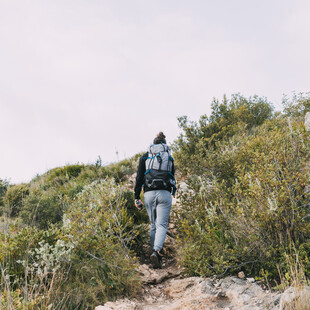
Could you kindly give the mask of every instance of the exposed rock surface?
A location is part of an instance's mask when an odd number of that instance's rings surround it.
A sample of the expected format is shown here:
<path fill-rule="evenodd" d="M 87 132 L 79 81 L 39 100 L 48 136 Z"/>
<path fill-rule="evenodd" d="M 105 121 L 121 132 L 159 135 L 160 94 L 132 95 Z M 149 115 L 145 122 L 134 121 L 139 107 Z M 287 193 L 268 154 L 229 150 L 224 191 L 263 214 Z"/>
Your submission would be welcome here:
<path fill-rule="evenodd" d="M 101 306 L 96 307 L 96 310 L 151 310 L 160 309 L 175 310 L 179 309 L 196 310 L 233 310 L 237 309 L 244 310 L 278 310 L 281 296 L 279 293 L 273 293 L 265 291 L 257 284 L 253 278 L 248 278 L 243 274 L 239 274 L 239 277 L 229 277 L 222 279 L 206 279 L 199 277 L 183 277 L 181 269 L 174 258 L 175 254 L 174 245 L 174 238 L 168 233 L 165 245 L 165 250 L 166 258 L 163 262 L 163 269 L 152 269 L 147 259 L 140 264 L 139 269 L 142 281 L 143 288 L 139 296 L 131 300 L 127 299 L 118 300 L 115 302 L 108 302 Z M 169 231 L 173 231 L 172 223 Z"/>
<path fill-rule="evenodd" d="M 161 309 L 174 310 L 179 309 L 198 310 L 217 310 L 221 309 L 230 310 L 236 309 L 245 310 L 261 310 L 266 309 L 275 310 L 279 308 L 281 294 L 275 293 L 265 292 L 258 284 L 249 282 L 247 279 L 242 279 L 235 277 L 230 277 L 220 280 L 205 279 L 198 277 L 191 277 L 182 279 L 169 279 L 164 282 L 157 285 L 149 285 L 145 287 L 141 297 L 133 300 L 126 299 L 115 302 L 109 302 L 102 306 L 97 307 L 96 310 L 129 309 L 141 310 L 143 309 L 150 310 Z"/>
<path fill-rule="evenodd" d="M 290 287 L 287 289 L 285 291 L 281 296 L 280 305 L 279 309 L 284 310 L 298 309 L 302 310 L 306 310 L 310 309 L 310 287 L 306 286 L 307 287 L 300 288 L 296 288 Z"/>

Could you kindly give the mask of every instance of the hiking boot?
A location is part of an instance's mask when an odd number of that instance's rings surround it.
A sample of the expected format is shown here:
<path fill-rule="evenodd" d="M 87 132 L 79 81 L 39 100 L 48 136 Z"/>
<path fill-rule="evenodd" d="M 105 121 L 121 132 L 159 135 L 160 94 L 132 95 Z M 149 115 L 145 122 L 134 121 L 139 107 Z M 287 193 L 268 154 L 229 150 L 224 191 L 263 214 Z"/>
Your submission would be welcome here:
<path fill-rule="evenodd" d="M 162 257 L 157 251 L 153 251 L 153 252 L 150 257 L 152 265 L 154 269 L 158 268 L 162 268 L 162 262 L 161 264 L 162 258 Z"/>

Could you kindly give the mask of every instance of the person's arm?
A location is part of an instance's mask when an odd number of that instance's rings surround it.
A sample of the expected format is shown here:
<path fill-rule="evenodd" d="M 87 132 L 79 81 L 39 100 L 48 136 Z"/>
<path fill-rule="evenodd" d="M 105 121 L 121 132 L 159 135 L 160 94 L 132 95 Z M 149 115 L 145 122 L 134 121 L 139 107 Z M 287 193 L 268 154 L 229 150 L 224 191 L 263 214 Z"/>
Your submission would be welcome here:
<path fill-rule="evenodd" d="M 140 194 L 144 181 L 145 166 L 145 162 L 147 155 L 147 153 L 140 158 L 139 163 L 136 179 L 136 182 L 134 190 L 135 199 L 140 200 Z"/>
<path fill-rule="evenodd" d="M 171 192 L 173 197 L 175 197 L 176 189 L 177 189 L 176 186 L 175 174 L 175 170 L 174 159 L 172 162 L 171 172 L 174 177 L 174 184 L 172 184 L 172 192 Z"/>
<path fill-rule="evenodd" d="M 175 171 L 174 160 L 172 162 L 171 172 L 174 176 L 175 175 Z"/>

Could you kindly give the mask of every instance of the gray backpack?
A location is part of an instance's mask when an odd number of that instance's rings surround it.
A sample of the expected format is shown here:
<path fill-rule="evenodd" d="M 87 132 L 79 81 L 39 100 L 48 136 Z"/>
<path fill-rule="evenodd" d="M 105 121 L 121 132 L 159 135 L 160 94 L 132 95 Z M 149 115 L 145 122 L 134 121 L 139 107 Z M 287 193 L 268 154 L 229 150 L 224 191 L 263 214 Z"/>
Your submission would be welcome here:
<path fill-rule="evenodd" d="M 173 159 L 171 155 L 171 150 L 169 146 L 165 144 L 161 143 L 162 144 L 154 144 L 149 147 L 148 152 L 148 156 L 145 162 L 145 167 L 146 169 L 144 186 L 148 189 L 166 189 L 170 190 L 172 187 L 174 193 L 176 188 L 176 184 L 174 176 L 172 173 Z"/>

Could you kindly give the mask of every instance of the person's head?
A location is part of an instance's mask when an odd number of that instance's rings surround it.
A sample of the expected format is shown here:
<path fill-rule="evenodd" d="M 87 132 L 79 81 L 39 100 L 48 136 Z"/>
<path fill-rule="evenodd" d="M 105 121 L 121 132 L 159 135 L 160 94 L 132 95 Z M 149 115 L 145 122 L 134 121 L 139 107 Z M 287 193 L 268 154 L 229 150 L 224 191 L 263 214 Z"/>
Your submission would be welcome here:
<path fill-rule="evenodd" d="M 153 144 L 158 144 L 162 143 L 166 144 L 166 139 L 165 139 L 166 137 L 163 132 L 159 132 L 155 138 L 154 137 Z"/>

